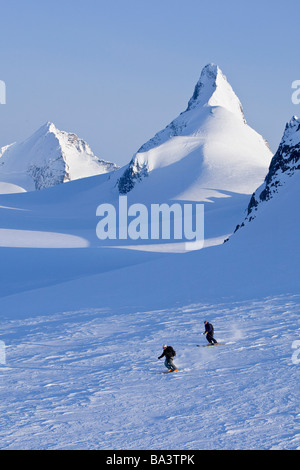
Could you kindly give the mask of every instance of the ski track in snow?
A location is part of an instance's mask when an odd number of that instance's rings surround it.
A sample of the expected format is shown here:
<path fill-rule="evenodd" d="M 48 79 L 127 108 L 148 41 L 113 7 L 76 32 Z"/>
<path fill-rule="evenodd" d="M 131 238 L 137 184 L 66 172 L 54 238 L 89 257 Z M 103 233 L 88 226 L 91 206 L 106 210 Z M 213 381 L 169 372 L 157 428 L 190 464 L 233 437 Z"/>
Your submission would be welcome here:
<path fill-rule="evenodd" d="M 18 320 L 6 319 L 1 322 L 0 337 L 6 343 L 6 364 L 1 366 L 0 433 L 1 449 L 203 449 L 300 449 L 299 408 L 299 365 L 292 360 L 292 342 L 299 339 L 299 314 L 300 296 L 287 295 L 249 302 L 196 305 L 158 311 L 112 311 L 99 308 L 61 313 Z M 175 374 L 160 374 L 165 370 L 163 360 L 156 360 L 164 343 L 171 344 L 177 352 L 174 363 L 182 370 Z M 227 345 L 214 348 L 196 348 L 197 344 L 207 344 L 202 334 L 204 318 L 209 320 L 215 325 L 215 337 Z"/>

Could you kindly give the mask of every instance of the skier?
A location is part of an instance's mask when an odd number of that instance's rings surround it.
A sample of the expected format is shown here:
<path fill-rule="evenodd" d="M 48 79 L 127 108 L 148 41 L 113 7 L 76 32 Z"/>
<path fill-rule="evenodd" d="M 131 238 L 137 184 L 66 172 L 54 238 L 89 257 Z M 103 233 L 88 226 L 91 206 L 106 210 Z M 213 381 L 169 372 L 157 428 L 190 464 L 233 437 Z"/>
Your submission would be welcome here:
<path fill-rule="evenodd" d="M 205 327 L 205 332 L 202 334 L 207 336 L 206 337 L 207 341 L 211 344 L 218 344 L 215 338 L 214 337 L 214 328 L 212 324 L 207 321 L 204 321 Z"/>
<path fill-rule="evenodd" d="M 163 357 L 165 357 L 165 361 L 164 363 L 169 372 L 174 372 L 178 370 L 174 363 L 173 364 L 173 359 L 176 354 L 176 353 L 172 346 L 163 345 L 163 353 L 157 358 L 160 359 Z"/>

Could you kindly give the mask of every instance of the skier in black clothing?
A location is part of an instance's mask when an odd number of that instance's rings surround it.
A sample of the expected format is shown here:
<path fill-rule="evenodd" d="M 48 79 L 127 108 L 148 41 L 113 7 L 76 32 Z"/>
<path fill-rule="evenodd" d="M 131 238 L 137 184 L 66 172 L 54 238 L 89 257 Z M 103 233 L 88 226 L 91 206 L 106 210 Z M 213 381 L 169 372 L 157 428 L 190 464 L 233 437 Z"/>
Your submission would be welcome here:
<path fill-rule="evenodd" d="M 207 321 L 204 321 L 205 327 L 205 332 L 202 334 L 206 335 L 206 337 L 207 341 L 211 344 L 217 344 L 217 342 L 215 338 L 214 337 L 214 328 L 212 324 Z"/>
<path fill-rule="evenodd" d="M 163 345 L 163 353 L 157 358 L 160 359 L 163 357 L 165 357 L 165 365 L 167 369 L 168 367 L 169 372 L 173 372 L 178 370 L 174 363 L 173 364 L 173 359 L 176 354 L 172 346 Z"/>

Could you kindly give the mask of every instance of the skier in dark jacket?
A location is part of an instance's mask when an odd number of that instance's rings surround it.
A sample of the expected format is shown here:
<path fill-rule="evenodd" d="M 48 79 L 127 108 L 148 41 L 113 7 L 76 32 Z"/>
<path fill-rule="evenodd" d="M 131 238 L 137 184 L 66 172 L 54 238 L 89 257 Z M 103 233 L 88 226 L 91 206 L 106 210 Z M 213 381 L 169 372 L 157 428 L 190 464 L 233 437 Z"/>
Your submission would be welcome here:
<path fill-rule="evenodd" d="M 163 345 L 163 353 L 157 358 L 160 359 L 163 357 L 165 357 L 165 365 L 167 369 L 168 367 L 169 372 L 173 372 L 178 370 L 174 363 L 173 364 L 173 359 L 176 354 L 172 346 Z"/>
<path fill-rule="evenodd" d="M 207 341 L 211 344 L 217 344 L 217 342 L 215 338 L 214 337 L 214 328 L 212 324 L 207 321 L 204 321 L 205 327 L 205 332 L 202 334 L 206 335 L 206 337 Z"/>

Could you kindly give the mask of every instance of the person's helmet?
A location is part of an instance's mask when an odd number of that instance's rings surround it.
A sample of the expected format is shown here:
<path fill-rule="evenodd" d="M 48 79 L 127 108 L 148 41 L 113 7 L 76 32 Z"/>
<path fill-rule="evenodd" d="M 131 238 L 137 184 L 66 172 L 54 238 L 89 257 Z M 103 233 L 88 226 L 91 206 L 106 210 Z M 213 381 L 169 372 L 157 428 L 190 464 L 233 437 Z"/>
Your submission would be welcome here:
<path fill-rule="evenodd" d="M 164 346 L 163 344 L 163 349 L 166 349 L 167 347 L 166 343 Z"/>

